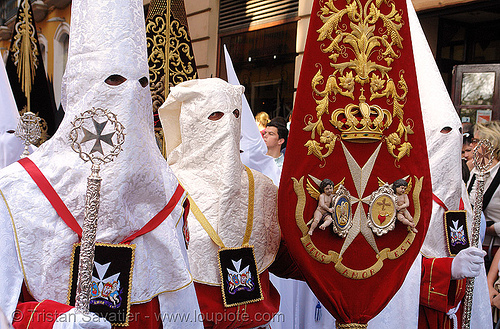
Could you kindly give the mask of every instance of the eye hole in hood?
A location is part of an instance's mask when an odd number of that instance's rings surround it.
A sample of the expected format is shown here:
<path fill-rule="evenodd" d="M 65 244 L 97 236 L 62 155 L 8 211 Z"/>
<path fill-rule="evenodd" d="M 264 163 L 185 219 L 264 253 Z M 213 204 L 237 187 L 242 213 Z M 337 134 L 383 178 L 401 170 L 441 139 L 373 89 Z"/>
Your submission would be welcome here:
<path fill-rule="evenodd" d="M 237 118 L 239 118 L 240 114 L 240 111 L 237 109 L 236 108 L 233 112 L 233 115 Z"/>
<path fill-rule="evenodd" d="M 139 79 L 139 82 L 144 89 L 147 85 L 148 87 L 148 81 L 147 77 L 141 77 L 143 78 Z"/>
<path fill-rule="evenodd" d="M 452 128 L 448 126 L 447 126 L 443 128 L 442 128 L 440 132 L 444 134 L 447 134 L 452 131 Z"/>
<path fill-rule="evenodd" d="M 111 86 L 117 86 L 123 83 L 127 80 L 126 78 L 120 75 L 114 74 L 115 75 L 110 75 L 105 81 L 105 83 Z"/>
<path fill-rule="evenodd" d="M 218 111 L 211 113 L 208 118 L 209 120 L 213 121 L 217 121 L 221 119 L 224 115 L 224 113 L 219 111 Z"/>

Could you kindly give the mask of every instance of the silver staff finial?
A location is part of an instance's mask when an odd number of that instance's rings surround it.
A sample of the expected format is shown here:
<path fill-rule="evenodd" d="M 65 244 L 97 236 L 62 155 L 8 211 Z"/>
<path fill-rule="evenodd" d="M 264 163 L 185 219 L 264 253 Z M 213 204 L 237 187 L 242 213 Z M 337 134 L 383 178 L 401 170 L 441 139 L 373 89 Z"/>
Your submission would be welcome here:
<path fill-rule="evenodd" d="M 110 162 L 121 152 L 125 136 L 123 125 L 117 120 L 116 115 L 109 111 L 99 108 L 94 108 L 84 112 L 72 122 L 73 127 L 70 132 L 71 145 L 74 151 L 78 153 L 85 162 L 89 161 L 94 165 L 98 165 Z M 88 143 L 94 140 L 94 143 Z"/>
<path fill-rule="evenodd" d="M 71 147 L 75 150 L 85 162 L 89 161 L 92 163 L 91 174 L 87 180 L 85 215 L 81 243 L 75 307 L 81 312 L 87 314 L 89 310 L 91 291 L 91 284 L 94 261 L 98 211 L 99 211 L 101 178 L 99 177 L 100 165 L 110 162 L 121 152 L 125 135 L 123 126 L 112 112 L 99 108 L 94 108 L 84 112 L 72 122 L 73 127 L 70 132 Z"/>
<path fill-rule="evenodd" d="M 40 119 L 35 113 L 27 111 L 20 118 L 15 134 L 18 138 L 22 139 L 25 146 L 24 150 L 20 157 L 23 158 L 29 156 L 29 146 L 38 142 L 41 137 L 41 129 L 39 123 Z"/>
<path fill-rule="evenodd" d="M 475 167 L 479 172 L 480 175 L 484 176 L 485 172 L 489 169 L 492 163 L 493 159 L 493 147 L 490 141 L 486 139 L 481 139 L 478 143 L 474 149 L 473 162 Z"/>

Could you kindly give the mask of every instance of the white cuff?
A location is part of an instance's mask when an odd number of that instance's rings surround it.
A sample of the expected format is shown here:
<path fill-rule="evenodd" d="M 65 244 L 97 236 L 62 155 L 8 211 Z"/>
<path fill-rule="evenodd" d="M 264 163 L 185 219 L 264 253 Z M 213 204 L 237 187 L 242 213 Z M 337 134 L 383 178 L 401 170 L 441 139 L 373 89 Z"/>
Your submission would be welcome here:
<path fill-rule="evenodd" d="M 111 324 L 106 319 L 98 317 L 97 315 L 93 313 L 83 314 L 77 311 L 76 308 L 73 308 L 67 312 L 60 315 L 57 319 L 53 326 L 53 329 L 111 329 Z"/>

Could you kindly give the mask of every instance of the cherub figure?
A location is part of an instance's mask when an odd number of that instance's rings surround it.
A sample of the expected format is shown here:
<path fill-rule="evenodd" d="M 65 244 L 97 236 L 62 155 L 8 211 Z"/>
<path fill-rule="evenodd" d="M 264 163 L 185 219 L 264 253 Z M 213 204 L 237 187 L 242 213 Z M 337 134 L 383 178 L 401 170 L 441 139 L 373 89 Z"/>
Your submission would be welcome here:
<path fill-rule="evenodd" d="M 333 199 L 334 183 L 329 179 L 324 179 L 319 186 L 320 195 L 319 196 L 318 205 L 314 213 L 313 220 L 308 234 L 311 235 L 321 220 L 324 220 L 324 223 L 319 228 L 323 230 L 333 222 L 332 214 L 334 210 L 331 206 L 332 200 Z"/>
<path fill-rule="evenodd" d="M 406 225 L 410 226 L 412 231 L 415 233 L 417 233 L 416 225 L 413 220 L 413 218 L 407 209 L 409 207 L 410 203 L 408 195 L 405 193 L 408 186 L 408 182 L 403 179 L 398 179 L 392 184 L 392 188 L 396 194 L 396 203 L 397 219 Z"/>
<path fill-rule="evenodd" d="M 114 306 L 115 305 L 120 302 L 119 295 L 119 291 L 120 286 L 118 281 L 114 281 L 112 286 L 112 290 L 110 294 L 109 295 L 108 299 L 113 302 Z"/>

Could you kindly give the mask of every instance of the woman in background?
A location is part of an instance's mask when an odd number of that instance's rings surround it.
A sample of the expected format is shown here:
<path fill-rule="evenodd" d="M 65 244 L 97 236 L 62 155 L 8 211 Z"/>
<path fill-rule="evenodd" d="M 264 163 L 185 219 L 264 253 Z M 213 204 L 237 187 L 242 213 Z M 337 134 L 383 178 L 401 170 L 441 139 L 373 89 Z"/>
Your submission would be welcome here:
<path fill-rule="evenodd" d="M 270 117 L 269 117 L 268 113 L 264 112 L 260 112 L 255 116 L 255 120 L 259 129 L 262 135 L 263 130 L 265 129 L 267 125 L 270 121 Z"/>

